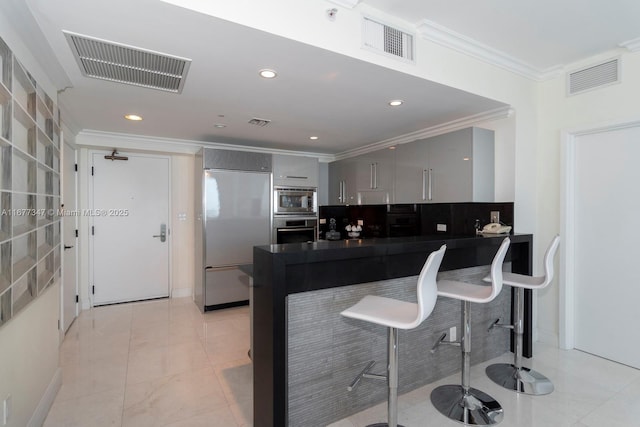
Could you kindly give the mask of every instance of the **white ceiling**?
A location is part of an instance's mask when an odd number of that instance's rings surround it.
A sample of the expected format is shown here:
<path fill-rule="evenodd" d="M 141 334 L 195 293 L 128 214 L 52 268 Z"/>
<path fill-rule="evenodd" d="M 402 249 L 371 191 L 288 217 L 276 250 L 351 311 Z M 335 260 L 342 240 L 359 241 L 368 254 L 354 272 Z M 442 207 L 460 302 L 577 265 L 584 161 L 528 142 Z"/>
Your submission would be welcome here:
<path fill-rule="evenodd" d="M 155 0 L 25 0 L 39 27 L 73 85 L 58 96 L 67 113 L 80 129 L 323 153 L 334 154 L 506 106 L 501 103 L 395 71 Z M 623 0 L 608 2 L 593 0 L 538 0 L 535 5 L 511 0 L 401 0 L 364 0 L 367 4 L 414 23 L 428 19 L 504 52 L 541 70 L 609 49 L 639 35 L 638 16 L 640 2 Z M 182 95 L 82 77 L 62 30 L 193 59 Z M 259 78 L 257 72 L 262 68 L 276 68 L 280 76 L 272 81 Z M 253 117 L 273 120 L 268 126 L 261 128 L 246 124 Z M 133 123 L 122 119 L 125 113 L 137 113 L 144 117 L 143 122 Z M 389 99 L 404 99 L 406 104 L 394 110 L 386 105 Z M 228 125 L 223 129 L 215 129 L 216 122 Z M 319 136 L 319 141 L 309 141 L 311 135 Z"/>

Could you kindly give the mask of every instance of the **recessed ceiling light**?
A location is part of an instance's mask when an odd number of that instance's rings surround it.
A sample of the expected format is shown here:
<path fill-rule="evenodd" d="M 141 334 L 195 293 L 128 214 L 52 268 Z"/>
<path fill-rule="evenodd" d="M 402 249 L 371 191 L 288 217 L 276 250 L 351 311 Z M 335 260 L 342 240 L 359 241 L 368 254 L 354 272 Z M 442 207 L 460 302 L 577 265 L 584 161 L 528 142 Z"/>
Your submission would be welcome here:
<path fill-rule="evenodd" d="M 309 139 L 312 140 L 317 140 L 320 138 L 317 136 L 310 136 Z"/>
<path fill-rule="evenodd" d="M 133 114 L 128 114 L 124 116 L 127 120 L 136 121 L 140 121 L 144 119 L 141 116 Z"/>
<path fill-rule="evenodd" d="M 223 124 L 214 124 L 214 127 L 217 128 L 224 128 L 227 126 Z"/>
<path fill-rule="evenodd" d="M 275 78 L 277 75 L 276 71 L 275 71 L 271 69 L 263 69 L 259 71 L 259 75 L 264 78 L 269 79 Z"/>
<path fill-rule="evenodd" d="M 388 103 L 391 106 L 399 106 L 403 104 L 403 101 L 401 100 L 393 100 Z"/>
<path fill-rule="evenodd" d="M 388 147 L 390 150 L 395 150 L 396 148 L 396 146 L 392 146 Z"/>

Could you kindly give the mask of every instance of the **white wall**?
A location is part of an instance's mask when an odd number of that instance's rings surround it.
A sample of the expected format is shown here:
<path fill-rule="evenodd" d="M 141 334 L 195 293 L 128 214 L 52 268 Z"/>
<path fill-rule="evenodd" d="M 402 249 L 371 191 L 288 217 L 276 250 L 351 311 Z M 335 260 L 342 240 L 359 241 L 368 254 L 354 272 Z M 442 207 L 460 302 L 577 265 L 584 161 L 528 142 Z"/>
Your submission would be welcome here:
<path fill-rule="evenodd" d="M 538 141 L 539 159 L 537 165 L 539 178 L 536 199 L 539 210 L 537 221 L 537 239 L 544 247 L 560 229 L 560 209 L 561 131 L 627 119 L 640 119 L 640 111 L 638 97 L 640 93 L 640 52 L 632 53 L 625 50 L 608 52 L 572 65 L 567 69 L 572 70 L 591 65 L 621 54 L 622 83 L 616 84 L 569 97 L 566 96 L 566 84 L 563 76 L 541 84 L 540 99 L 539 137 Z M 538 327 L 541 340 L 557 343 L 559 331 L 559 287 L 563 285 L 556 280 L 555 283 L 540 293 L 538 299 Z M 539 246 L 538 251 L 540 256 L 545 248 Z"/>
<path fill-rule="evenodd" d="M 8 322 L 0 328 L 0 403 L 10 394 L 12 398 L 13 413 L 8 426 L 22 427 L 26 426 L 38 410 L 47 410 L 39 404 L 54 395 L 60 383 L 60 376 L 58 367 L 59 355 L 59 338 L 58 325 L 60 301 L 60 283 L 58 282 L 49 287 L 43 294 L 37 298 Z M 21 39 L 15 26 L 22 24 L 4 13 L 9 4 L 3 4 L 0 10 L 0 35 L 21 62 L 48 93 L 55 96 L 56 92 L 54 85 L 49 81 L 46 73 Z"/>

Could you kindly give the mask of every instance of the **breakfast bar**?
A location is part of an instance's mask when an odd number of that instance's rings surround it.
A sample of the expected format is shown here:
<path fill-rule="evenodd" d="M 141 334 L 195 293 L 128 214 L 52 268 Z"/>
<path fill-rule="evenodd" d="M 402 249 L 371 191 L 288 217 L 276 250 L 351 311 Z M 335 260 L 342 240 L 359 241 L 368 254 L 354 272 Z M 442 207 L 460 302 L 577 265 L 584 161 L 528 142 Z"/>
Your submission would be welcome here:
<path fill-rule="evenodd" d="M 254 247 L 253 284 L 251 295 L 253 339 L 252 348 L 254 396 L 254 426 L 259 427 L 324 426 L 385 400 L 385 387 L 381 382 L 365 381 L 349 393 L 346 387 L 371 359 L 376 361 L 378 372 L 385 373 L 385 329 L 343 318 L 339 313 L 369 293 L 415 302 L 416 277 L 429 254 L 445 243 L 447 247 L 438 278 L 454 279 L 481 285 L 496 252 L 505 236 L 487 236 L 431 236 L 325 241 Z M 439 297 L 434 313 L 420 327 L 400 334 L 400 364 L 401 394 L 460 371 L 460 348 L 445 346 L 432 354 L 429 350 L 442 334 L 460 326 L 460 307 L 457 301 Z M 487 331 L 487 327 L 498 318 L 511 320 L 511 288 L 506 286 L 492 303 L 473 309 L 473 365 L 509 351 L 510 331 L 504 329 Z M 503 268 L 522 274 L 531 274 L 531 263 L 533 236 L 529 234 L 510 235 L 511 243 Z M 531 296 L 529 291 L 525 299 L 525 320 L 524 357 L 531 357 Z"/>

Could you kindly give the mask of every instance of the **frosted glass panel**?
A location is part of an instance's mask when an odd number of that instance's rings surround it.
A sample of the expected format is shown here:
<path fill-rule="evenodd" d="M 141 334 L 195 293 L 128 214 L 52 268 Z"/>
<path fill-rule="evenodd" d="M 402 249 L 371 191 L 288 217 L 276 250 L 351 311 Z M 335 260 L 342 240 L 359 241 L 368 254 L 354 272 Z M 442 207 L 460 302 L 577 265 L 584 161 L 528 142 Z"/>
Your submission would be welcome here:
<path fill-rule="evenodd" d="M 12 287 L 13 293 L 13 314 L 14 316 L 37 296 L 37 275 L 36 268 L 32 268 L 28 273 L 20 278 Z"/>
<path fill-rule="evenodd" d="M 17 150 L 13 150 L 12 181 L 12 187 L 13 191 L 33 193 L 36 193 L 37 189 L 37 180 L 36 161 Z"/>
<path fill-rule="evenodd" d="M 53 209 L 60 205 L 60 120 L 60 112 L 56 105 L 56 99 L 49 96 L 12 53 L 8 45 L 0 37 L 0 326 L 4 325 L 25 307 L 45 289 L 60 278 L 61 248 L 61 220 Z"/>
<path fill-rule="evenodd" d="M 6 192 L 0 192 L 0 242 L 8 239 L 11 237 L 12 217 L 13 219 L 11 208 L 12 210 L 11 194 Z"/>
<path fill-rule="evenodd" d="M 32 233 L 26 234 L 20 237 L 13 239 L 13 247 L 12 245 L 13 253 L 13 278 L 14 280 L 18 278 L 36 264 L 36 243 L 37 237 L 35 232 Z"/>

